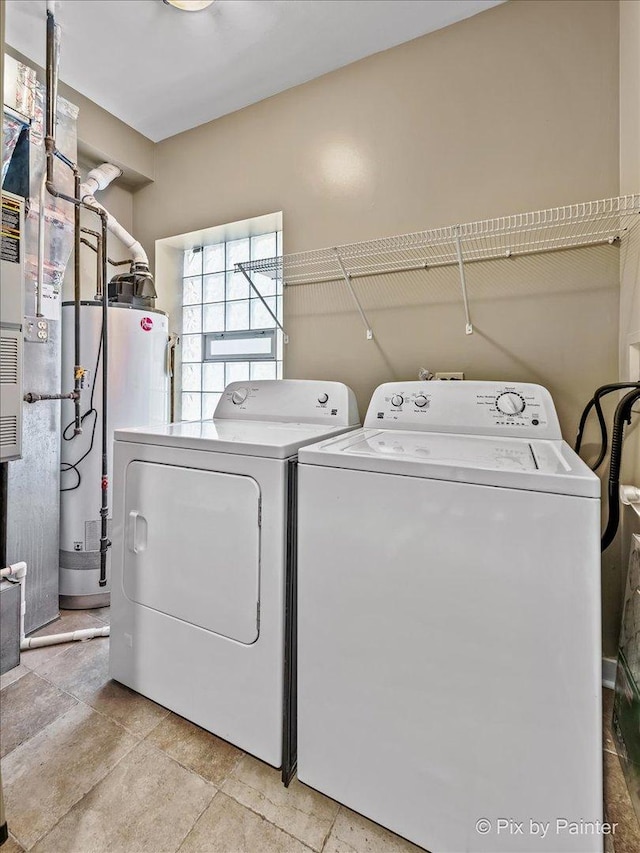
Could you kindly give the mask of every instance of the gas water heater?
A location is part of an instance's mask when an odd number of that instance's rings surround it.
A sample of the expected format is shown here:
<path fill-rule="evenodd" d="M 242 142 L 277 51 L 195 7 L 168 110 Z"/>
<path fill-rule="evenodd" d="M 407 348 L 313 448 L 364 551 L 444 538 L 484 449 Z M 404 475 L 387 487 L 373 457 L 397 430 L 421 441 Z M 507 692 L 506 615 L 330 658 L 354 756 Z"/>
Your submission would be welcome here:
<path fill-rule="evenodd" d="M 62 403 L 60 566 L 59 591 L 61 608 L 75 609 L 107 606 L 110 601 L 110 555 L 107 556 L 107 586 L 100 586 L 100 515 L 102 480 L 101 448 L 102 426 L 101 398 L 102 378 L 102 304 L 97 301 L 82 301 L 81 306 L 81 362 L 87 370 L 81 395 L 82 433 L 74 437 L 74 408 L 71 400 Z M 113 430 L 123 427 L 164 423 L 168 420 L 169 380 L 167 366 L 168 320 L 163 311 L 114 300 L 108 308 L 108 411 L 107 415 L 108 471 L 112 471 Z M 62 308 L 62 353 L 63 375 L 72 375 L 74 362 L 74 303 L 64 302 Z"/>

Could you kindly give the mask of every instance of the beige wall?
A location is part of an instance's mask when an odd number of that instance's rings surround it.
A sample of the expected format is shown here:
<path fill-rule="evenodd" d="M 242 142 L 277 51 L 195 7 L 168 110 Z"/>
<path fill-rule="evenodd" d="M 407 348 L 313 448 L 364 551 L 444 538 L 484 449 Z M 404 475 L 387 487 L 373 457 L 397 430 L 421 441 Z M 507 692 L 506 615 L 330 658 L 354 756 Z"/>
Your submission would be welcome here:
<path fill-rule="evenodd" d="M 620 9 L 620 193 L 640 192 L 640 2 L 636 0 L 621 0 Z M 620 317 L 620 379 L 640 379 L 640 223 L 636 223 L 632 237 L 624 249 L 621 267 Z M 619 570 L 616 574 L 619 580 L 616 612 L 620 613 L 632 534 L 640 534 L 640 519 L 633 509 L 622 507 L 621 532 L 618 545 Z M 623 481 L 640 486 L 640 417 L 636 416 L 631 426 L 627 428 L 623 461 Z M 636 349 L 630 360 L 629 345 L 635 345 Z"/>
<path fill-rule="evenodd" d="M 134 195 L 134 230 L 148 249 L 160 238 L 282 209 L 285 251 L 291 252 L 474 219 L 616 195 L 619 188 L 618 3 L 533 0 L 508 3 L 450 27 L 356 63 L 243 110 L 164 141 L 156 146 L 155 181 Z M 349 382 L 356 391 L 363 413 L 374 386 L 392 378 L 414 378 L 420 365 L 436 370 L 464 370 L 467 377 L 539 381 L 549 387 L 556 399 L 566 437 L 572 441 L 580 411 L 595 387 L 618 376 L 619 249 L 610 247 L 475 265 L 467 273 L 476 334 L 466 337 L 457 277 L 452 269 L 359 282 L 357 287 L 375 330 L 375 340 L 368 343 L 352 304 L 339 284 L 289 288 L 285 298 L 285 318 L 290 339 L 284 368 L 288 377 L 325 377 Z M 605 644 L 609 651 L 615 646 L 618 580 L 613 569 L 604 575 Z M 160 305 L 174 306 L 177 294 L 164 286 Z"/>
<path fill-rule="evenodd" d="M 620 101 L 621 105 L 620 124 L 620 172 L 621 192 L 638 192 L 640 185 L 640 0 L 621 0 L 620 5 Z"/>
<path fill-rule="evenodd" d="M 640 193 L 640 0 L 621 0 L 620 13 L 620 193 Z M 623 253 L 621 268 L 620 331 L 620 379 L 637 379 L 640 364 L 640 235 L 637 226 Z M 630 358 L 629 345 L 636 341 L 639 351 Z"/>

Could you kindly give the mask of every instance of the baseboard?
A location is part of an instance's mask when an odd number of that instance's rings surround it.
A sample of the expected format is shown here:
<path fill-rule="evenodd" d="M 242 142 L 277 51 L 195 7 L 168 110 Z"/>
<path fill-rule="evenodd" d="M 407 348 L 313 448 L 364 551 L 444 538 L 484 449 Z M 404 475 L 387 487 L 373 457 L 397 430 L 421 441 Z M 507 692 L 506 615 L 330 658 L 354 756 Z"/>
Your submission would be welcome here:
<path fill-rule="evenodd" d="M 604 657 L 602 660 L 602 683 L 604 687 L 611 689 L 615 689 L 617 660 L 613 658 L 608 658 Z"/>

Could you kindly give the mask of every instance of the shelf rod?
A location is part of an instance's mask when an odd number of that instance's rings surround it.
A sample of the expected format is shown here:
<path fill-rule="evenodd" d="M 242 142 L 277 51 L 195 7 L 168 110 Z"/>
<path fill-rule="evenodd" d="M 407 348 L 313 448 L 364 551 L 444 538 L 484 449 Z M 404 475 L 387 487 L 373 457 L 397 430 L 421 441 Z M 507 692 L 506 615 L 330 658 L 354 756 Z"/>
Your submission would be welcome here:
<path fill-rule="evenodd" d="M 361 318 L 366 330 L 366 336 L 367 340 L 373 340 L 373 331 L 355 292 L 351 282 L 351 277 L 345 268 L 337 248 L 334 248 L 335 255 L 348 289 L 354 302 L 355 302 Z"/>
<path fill-rule="evenodd" d="M 250 276 L 244 268 L 242 263 L 237 263 L 237 267 L 247 280 L 252 290 L 260 300 L 274 321 L 277 327 L 279 328 L 283 335 L 283 340 L 285 344 L 289 344 L 289 337 L 281 323 L 257 288 L 255 286 Z"/>
<path fill-rule="evenodd" d="M 473 327 L 470 316 L 467 290 L 466 283 L 464 264 L 459 228 L 455 227 L 455 236 L 458 264 L 460 276 L 460 280 L 466 320 L 465 332 L 468 336 L 473 333 Z"/>

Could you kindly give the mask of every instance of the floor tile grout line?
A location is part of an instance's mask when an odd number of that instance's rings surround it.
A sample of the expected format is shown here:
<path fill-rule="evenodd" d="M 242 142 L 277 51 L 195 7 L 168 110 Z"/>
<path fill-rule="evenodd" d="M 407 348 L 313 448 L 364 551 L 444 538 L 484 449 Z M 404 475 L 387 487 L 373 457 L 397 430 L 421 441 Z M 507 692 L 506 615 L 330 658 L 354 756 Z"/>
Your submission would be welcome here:
<path fill-rule="evenodd" d="M 324 851 L 332 832 L 340 812 L 342 805 L 338 802 L 338 807 L 334 816 L 333 820 L 321 847 L 321 853 Z"/>
<path fill-rule="evenodd" d="M 58 654 L 53 656 L 37 666 L 40 667 L 44 667 L 57 658 L 66 653 L 85 644 L 87 644 L 102 640 L 109 640 L 109 637 L 97 636 L 99 637 L 88 638 L 81 640 L 70 641 L 66 643 L 58 644 L 60 650 Z M 43 648 L 52 648 L 52 646 L 47 647 L 41 647 L 29 650 L 25 654 L 29 651 L 37 651 Z M 26 664 L 25 664 L 32 672 L 36 672 L 36 668 L 30 667 Z"/>
<path fill-rule="evenodd" d="M 166 711 L 166 714 L 161 717 L 147 733 L 140 735 L 125 726 L 125 725 L 114 719 L 99 709 L 92 706 L 86 701 L 65 689 L 55 682 L 43 675 L 33 670 L 31 672 L 42 680 L 56 688 L 61 692 L 64 693 L 93 711 L 121 728 L 126 732 L 141 741 L 145 739 L 172 711 L 156 703 L 157 707 Z M 109 678 L 105 684 L 112 682 L 119 684 L 121 683 Z M 148 699 L 141 694 L 135 694 L 145 699 Z M 103 638 L 94 638 L 98 640 Z"/>
<path fill-rule="evenodd" d="M 262 791 L 254 787 L 248 783 L 238 777 L 234 777 L 236 781 L 240 782 L 243 785 L 253 791 L 259 794 L 269 803 L 278 809 L 278 804 L 271 799 Z M 313 817 L 312 813 L 304 811 L 304 810 L 296 807 L 292 807 L 298 812 L 308 817 Z M 236 798 L 231 795 L 228 795 L 234 799 Z"/>
<path fill-rule="evenodd" d="M 21 848 L 26 851 L 26 850 L 18 839 L 15 835 L 10 829 L 9 832 L 9 839 L 10 839 Z"/>
<path fill-rule="evenodd" d="M 66 691 L 42 676 L 38 676 L 41 680 L 57 689 L 74 700 L 76 704 L 71 707 L 49 722 L 46 726 L 35 732 L 28 738 L 17 745 L 3 756 L 3 760 L 10 756 L 15 750 L 27 744 L 37 735 L 44 731 L 72 710 L 78 705 L 82 705 L 91 712 L 95 713 L 124 731 L 127 734 L 136 739 L 136 745 L 144 740 L 147 735 L 141 736 L 132 731 L 122 724 L 93 707 L 83 700 Z M 157 726 L 171 712 L 167 710 L 167 715 L 157 722 Z M 154 727 L 146 734 L 150 734 Z M 33 672 L 34 676 L 39 674 Z"/>
<path fill-rule="evenodd" d="M 81 704 L 91 711 L 93 711 L 122 729 L 128 734 L 141 740 L 147 735 L 140 737 L 120 723 L 107 715 L 94 708 L 85 701 L 66 690 L 44 676 L 32 670 L 28 674 L 33 674 L 45 683 L 54 687 L 65 695 L 73 699 L 77 704 Z M 46 730 L 52 723 L 57 721 L 76 706 L 74 705 L 61 714 L 37 732 L 34 732 L 27 740 L 23 741 L 7 753 L 3 758 L 7 757 L 16 749 L 28 743 L 30 740 L 41 732 Z"/>
<path fill-rule="evenodd" d="M 7 684 L 0 688 L 0 693 L 23 678 L 26 675 L 34 671 L 30 668 L 21 660 L 18 666 L 23 665 L 27 671 L 19 675 L 13 680 Z M 8 671 L 4 675 L 10 673 L 15 667 Z"/>
<path fill-rule="evenodd" d="M 247 754 L 242 751 L 240 756 L 237 760 L 234 765 L 224 777 L 220 784 L 214 782 L 198 773 L 194 768 L 190 767 L 182 762 L 174 756 L 170 755 L 166 750 L 150 741 L 149 745 L 153 748 L 172 760 L 184 769 L 192 773 L 204 781 L 213 786 L 220 791 L 242 759 Z M 164 717 L 156 726 L 147 733 L 142 740 L 145 741 L 150 737 L 157 728 L 167 717 Z M 214 737 L 218 737 L 210 732 L 206 732 Z M 232 743 L 230 745 L 237 749 Z M 169 714 L 174 713 L 169 710 Z M 202 731 L 208 731 L 202 728 Z"/>
<path fill-rule="evenodd" d="M 252 806 L 247 804 L 221 788 L 220 792 L 230 799 L 283 832 L 314 853 L 321 853 L 324 846 L 325 841 L 318 851 L 309 844 L 282 827 L 276 824 L 260 812 L 255 810 Z M 271 800 L 261 791 L 243 782 L 236 777 L 233 777 L 238 781 L 242 782 L 246 787 L 262 796 L 267 802 L 277 807 L 277 804 Z M 299 809 L 295 808 L 294 810 L 310 818 L 310 814 Z"/>
<path fill-rule="evenodd" d="M 72 804 L 58 820 L 31 845 L 27 847 L 19 841 L 26 851 L 31 850 L 34 846 L 47 837 L 64 818 L 80 803 L 100 784 L 111 774 L 124 758 L 128 756 L 140 743 L 134 743 L 115 763 L 114 765 Z M 85 706 L 92 710 L 90 706 Z"/>
<path fill-rule="evenodd" d="M 45 676 L 31 669 L 25 664 L 26 671 L 12 683 L 16 683 L 31 672 L 44 682 L 49 684 L 75 701 L 74 705 L 42 729 L 43 732 L 50 725 L 63 717 L 79 704 L 98 714 L 123 730 L 136 740 L 131 746 L 101 778 L 87 791 L 79 797 L 56 822 L 56 823 L 27 849 L 31 849 L 50 833 L 58 824 L 72 810 L 98 785 L 109 777 L 122 760 L 129 755 L 135 748 L 148 739 L 151 735 L 171 713 L 169 709 L 162 708 L 167 712 L 143 736 L 133 732 L 125 726 L 89 704 L 79 697 L 62 688 Z M 196 776 L 214 790 L 213 795 L 207 806 L 205 806 L 179 844 L 177 850 L 181 847 L 187 837 L 194 828 L 204 813 L 218 793 L 222 793 L 263 820 L 305 847 L 311 846 L 287 830 L 278 825 L 261 813 L 246 805 L 222 789 L 223 785 L 229 780 L 233 778 L 258 794 L 270 803 L 277 805 L 258 789 L 238 778 L 234 773 L 240 763 L 247 754 L 243 753 L 239 755 L 236 762 L 224 777 L 220 787 L 215 783 L 201 776 L 198 772 L 167 753 L 162 749 L 149 741 L 149 746 L 158 751 L 177 764 L 186 771 Z M 334 828 L 342 807 L 339 803 L 329 829 L 319 850 L 324 850 Z M 603 754 L 619 755 L 616 750 L 603 747 Z M 78 644 L 73 642 L 68 649 L 63 649 L 61 653 L 65 653 Z M 308 815 L 309 813 L 294 807 L 297 812 Z M 30 738 L 13 749 L 28 743 Z M 55 655 L 49 660 L 54 660 L 60 655 Z M 23 843 L 16 838 L 17 843 Z M 6 754 L 11 755 L 13 750 Z M 108 683 L 113 680 L 109 679 Z"/>
<path fill-rule="evenodd" d="M 251 806 L 245 804 L 221 789 L 219 793 L 231 800 L 241 807 L 247 810 L 278 830 L 282 832 L 302 846 L 313 853 L 319 853 L 311 845 L 303 841 L 289 831 L 279 826 L 269 819 L 263 814 L 254 810 Z"/>
<path fill-rule="evenodd" d="M 80 643 L 87 642 L 92 642 L 97 639 L 107 639 L 109 638 L 98 637 L 89 639 L 73 641 L 73 640 L 67 643 L 59 644 L 59 651 L 43 662 L 35 667 L 30 667 L 27 663 L 24 664 L 28 670 L 37 674 L 36 669 L 39 667 L 43 667 L 79 645 Z M 30 651 L 37 651 L 40 649 L 37 648 Z M 23 654 L 28 654 L 28 650 Z M 38 647 L 41 649 L 46 647 Z M 47 648 L 53 648 L 51 646 Z"/>
<path fill-rule="evenodd" d="M 200 813 L 196 818 L 193 823 L 176 848 L 174 853 L 179 853 L 180 850 L 185 842 L 187 838 L 195 828 L 197 824 L 200 820 L 204 814 L 211 805 L 216 797 L 220 792 L 219 788 L 215 788 L 214 793 L 210 801 L 205 805 Z"/>
<path fill-rule="evenodd" d="M 219 785 L 204 777 L 192 768 L 185 765 L 177 759 L 170 755 L 161 748 L 149 741 L 149 746 L 161 753 L 186 771 L 191 773 L 215 789 L 216 793 L 220 792 L 263 819 L 275 827 L 310 849 L 315 849 L 290 832 L 274 823 L 267 818 L 261 813 L 237 799 L 235 797 L 223 790 L 224 784 L 232 778 L 241 783 L 251 790 L 258 794 L 272 805 L 277 807 L 277 804 L 267 797 L 264 792 L 250 785 L 233 774 L 242 760 L 250 754 L 243 752 L 238 758 L 234 765 L 224 777 Z M 172 712 L 163 706 L 159 706 L 168 712 L 145 734 L 141 736 L 133 732 L 125 726 L 94 707 L 82 699 L 66 690 L 40 673 L 30 670 L 35 675 L 47 684 L 49 684 L 74 700 L 77 704 L 51 722 L 55 722 L 79 704 L 103 717 L 136 739 L 136 743 L 124 754 L 126 755 L 137 746 L 148 739 L 155 730 Z M 327 841 L 335 823 L 341 807 L 338 802 L 338 807 L 331 823 L 331 825 L 319 849 L 322 851 L 326 845 Z M 66 811 L 65 815 L 93 789 L 95 785 L 87 792 Z M 307 816 L 311 816 L 311 814 L 294 806 L 295 811 Z M 106 775 L 95 783 L 98 784 L 109 775 L 119 762 L 121 758 Z M 28 743 L 31 738 L 18 745 L 19 746 Z M 40 837 L 34 844 L 39 842 L 43 836 Z M 47 726 L 39 731 L 44 731 L 48 726 Z"/>
<path fill-rule="evenodd" d="M 114 724 L 136 739 L 138 743 L 141 743 L 155 728 L 170 712 L 162 706 L 158 706 L 168 711 L 146 734 L 141 735 L 128 728 L 122 723 L 114 719 L 102 711 L 92 706 L 87 702 L 83 700 L 78 700 L 92 711 Z"/>
<path fill-rule="evenodd" d="M 55 687 L 63 694 L 74 700 L 75 704 L 71 706 L 48 722 L 45 726 L 29 735 L 29 737 L 17 744 L 10 750 L 1 757 L 4 762 L 13 752 L 29 743 L 34 737 L 47 730 L 51 725 L 59 720 L 76 707 L 81 701 L 66 691 L 59 688 L 51 682 L 37 675 L 37 673 L 31 671 L 24 675 L 32 674 L 40 678 L 40 680 L 51 686 Z M 18 679 L 14 684 L 22 679 Z M 7 685 L 8 688 L 13 685 Z"/>
<path fill-rule="evenodd" d="M 168 753 L 163 749 L 150 741 L 148 743 L 149 747 L 175 763 L 184 770 L 192 774 L 213 788 L 217 791 L 221 791 L 223 785 L 227 777 L 223 781 L 220 785 L 205 777 L 200 774 L 194 769 L 184 764 L 173 756 Z M 145 742 L 155 729 L 155 727 L 139 742 L 141 743 Z"/>

